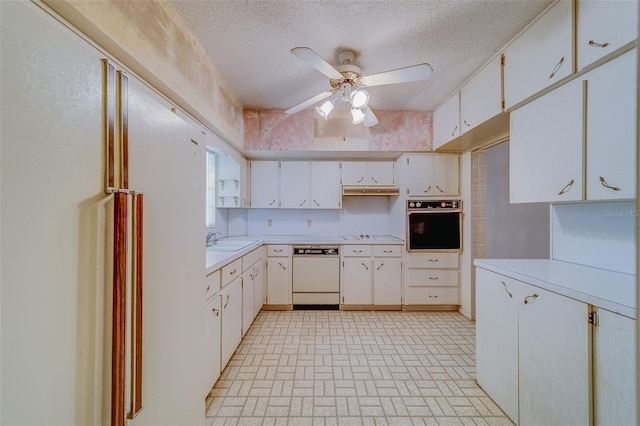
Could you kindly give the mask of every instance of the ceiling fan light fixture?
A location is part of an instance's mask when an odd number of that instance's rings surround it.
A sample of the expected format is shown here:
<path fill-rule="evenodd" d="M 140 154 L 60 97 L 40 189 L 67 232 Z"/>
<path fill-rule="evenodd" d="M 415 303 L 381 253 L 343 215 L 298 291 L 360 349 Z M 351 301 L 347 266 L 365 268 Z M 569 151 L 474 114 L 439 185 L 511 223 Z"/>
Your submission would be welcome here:
<path fill-rule="evenodd" d="M 325 102 L 320 106 L 316 106 L 316 110 L 319 115 L 326 120 L 327 120 L 330 113 L 333 109 L 334 107 L 334 103 L 332 100 L 328 100 Z"/>
<path fill-rule="evenodd" d="M 355 124 L 359 124 L 363 122 L 366 118 L 366 117 L 365 113 L 361 110 L 356 108 L 351 108 L 352 119 L 352 123 Z"/>
<path fill-rule="evenodd" d="M 376 125 L 380 122 L 370 109 L 368 106 L 362 109 L 365 115 L 365 119 L 363 121 L 363 125 L 368 128 Z"/>
<path fill-rule="evenodd" d="M 350 98 L 352 107 L 359 109 L 366 107 L 368 104 L 369 99 L 369 95 L 367 91 L 363 89 L 355 90 L 351 92 Z"/>

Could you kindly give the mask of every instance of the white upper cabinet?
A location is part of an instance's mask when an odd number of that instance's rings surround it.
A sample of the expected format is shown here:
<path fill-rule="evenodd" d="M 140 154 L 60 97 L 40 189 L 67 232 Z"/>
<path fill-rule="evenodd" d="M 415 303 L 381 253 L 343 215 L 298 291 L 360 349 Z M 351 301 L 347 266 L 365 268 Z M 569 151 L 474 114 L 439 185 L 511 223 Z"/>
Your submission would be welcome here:
<path fill-rule="evenodd" d="M 414 196 L 454 196 L 459 194 L 459 180 L 458 176 L 459 170 L 459 158 L 457 154 L 408 154 L 406 162 L 407 166 L 406 172 L 407 194 Z"/>
<path fill-rule="evenodd" d="M 575 80 L 511 112 L 510 117 L 510 199 L 511 203 L 569 201 L 583 200 L 583 124 L 582 120 L 583 84 L 581 80 Z"/>
<path fill-rule="evenodd" d="M 572 73 L 572 29 L 573 1 L 564 0 L 556 3 L 537 19 L 509 45 L 504 50 L 505 61 L 504 70 L 504 90 L 505 108 L 508 109 L 522 101 Z"/>
<path fill-rule="evenodd" d="M 309 181 L 310 165 L 309 161 L 283 161 L 280 165 L 280 208 L 310 208 L 311 206 Z"/>
<path fill-rule="evenodd" d="M 332 209 L 341 208 L 342 197 L 341 178 L 340 163 L 332 161 L 315 161 L 311 163 L 311 172 L 310 176 L 311 184 L 311 194 L 310 207 L 319 209 L 328 208 Z"/>
<path fill-rule="evenodd" d="M 588 200 L 625 199 L 635 198 L 636 189 L 636 133 L 637 111 L 636 103 L 637 83 L 636 77 L 637 59 L 637 50 L 633 49 L 617 58 L 585 74 L 587 85 L 586 130 L 587 147 L 586 166 L 586 194 Z"/>
<path fill-rule="evenodd" d="M 249 188 L 250 184 L 249 167 L 248 159 L 242 158 L 240 163 L 241 167 L 241 188 L 240 195 L 241 199 L 240 201 L 241 207 L 245 208 L 249 207 L 249 195 L 250 191 Z"/>
<path fill-rule="evenodd" d="M 593 62 L 636 38 L 638 34 L 638 1 L 632 1 L 578 0 L 576 5 L 577 9 L 577 67 L 579 71 Z"/>
<path fill-rule="evenodd" d="M 502 80 L 501 57 L 497 56 L 492 60 L 464 85 L 460 92 L 460 126 L 462 134 L 466 133 L 478 125 L 499 114 L 502 110 Z"/>
<path fill-rule="evenodd" d="M 394 161 L 344 161 L 342 164 L 342 185 L 394 185 Z"/>
<path fill-rule="evenodd" d="M 279 161 L 250 161 L 250 167 L 251 185 L 250 206 L 253 208 L 275 208 L 279 207 Z"/>
<path fill-rule="evenodd" d="M 241 207 L 241 194 L 243 185 L 241 166 L 234 158 L 227 154 L 216 151 L 217 165 L 217 207 L 222 208 L 234 208 Z"/>
<path fill-rule="evenodd" d="M 460 97 L 459 92 L 457 92 L 437 108 L 433 114 L 433 149 L 436 149 L 453 139 L 461 135 L 460 118 Z"/>

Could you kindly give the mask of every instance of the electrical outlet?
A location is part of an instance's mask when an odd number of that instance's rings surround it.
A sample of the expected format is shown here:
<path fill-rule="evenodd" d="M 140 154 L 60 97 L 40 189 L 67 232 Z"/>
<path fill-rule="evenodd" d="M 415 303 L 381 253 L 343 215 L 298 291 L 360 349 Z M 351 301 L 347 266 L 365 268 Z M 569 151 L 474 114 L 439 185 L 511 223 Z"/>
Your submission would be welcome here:
<path fill-rule="evenodd" d="M 309 219 L 307 221 L 307 226 L 310 227 L 312 226 L 312 221 L 313 220 Z"/>
<path fill-rule="evenodd" d="M 268 227 L 272 227 L 272 219 L 267 219 L 267 225 Z"/>

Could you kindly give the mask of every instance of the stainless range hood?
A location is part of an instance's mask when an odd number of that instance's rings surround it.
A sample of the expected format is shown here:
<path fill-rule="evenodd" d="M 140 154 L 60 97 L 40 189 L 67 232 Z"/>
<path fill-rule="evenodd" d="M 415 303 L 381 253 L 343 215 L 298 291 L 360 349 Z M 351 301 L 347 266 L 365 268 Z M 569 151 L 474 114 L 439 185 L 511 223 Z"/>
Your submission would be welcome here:
<path fill-rule="evenodd" d="M 374 186 L 374 185 L 365 186 L 353 185 L 343 185 L 343 196 L 392 196 L 399 195 L 399 189 L 397 186 L 383 185 Z"/>

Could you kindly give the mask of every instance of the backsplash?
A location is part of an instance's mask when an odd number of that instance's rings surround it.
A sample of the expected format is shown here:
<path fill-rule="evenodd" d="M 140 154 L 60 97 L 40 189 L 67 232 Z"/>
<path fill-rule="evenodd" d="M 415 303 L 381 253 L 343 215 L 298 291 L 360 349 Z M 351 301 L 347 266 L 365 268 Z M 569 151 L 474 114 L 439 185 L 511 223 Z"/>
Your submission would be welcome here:
<path fill-rule="evenodd" d="M 244 110 L 244 149 L 250 150 L 303 151 L 391 151 L 404 152 L 432 150 L 432 111 L 411 111 L 377 110 L 374 112 L 380 121 L 377 125 L 370 128 L 351 124 L 349 110 L 335 109 L 328 121 L 317 116 L 312 108 L 293 115 L 286 115 L 283 110 Z"/>

